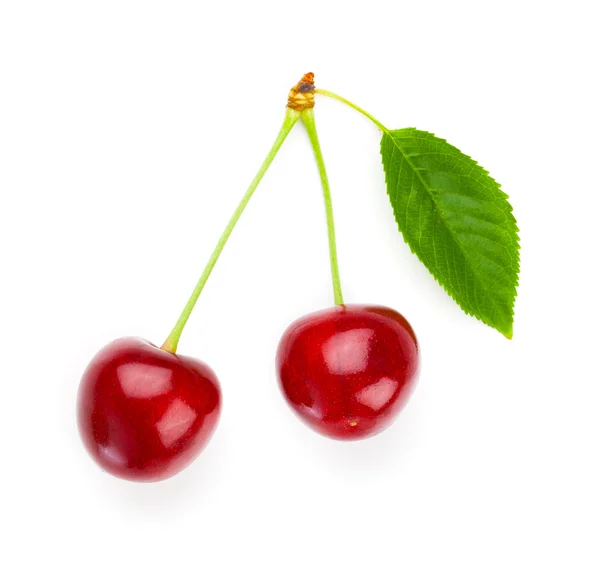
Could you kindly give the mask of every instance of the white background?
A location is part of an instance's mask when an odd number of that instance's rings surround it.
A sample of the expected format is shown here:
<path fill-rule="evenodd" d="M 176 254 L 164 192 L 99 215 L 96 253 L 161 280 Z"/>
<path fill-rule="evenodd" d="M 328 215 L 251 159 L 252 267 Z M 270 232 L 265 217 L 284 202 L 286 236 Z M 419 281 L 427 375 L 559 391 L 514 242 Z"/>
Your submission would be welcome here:
<path fill-rule="evenodd" d="M 597 29 L 592 2 L 303 2 L 3 1 L 0 5 L 1 382 L 0 571 L 7 574 L 286 574 L 596 574 L 600 572 L 600 380 L 598 364 L 598 211 L 600 207 Z M 379 133 L 366 119 L 337 103 L 318 98 L 316 115 L 332 184 L 345 300 L 394 306 L 412 322 L 422 346 L 422 371 L 417 390 L 397 422 L 381 436 L 360 443 L 339 443 L 317 436 L 296 419 L 281 398 L 274 374 L 274 352 L 283 329 L 300 315 L 332 304 L 325 222 L 318 176 L 304 129 L 298 125 L 269 171 L 224 252 L 181 341 L 180 352 L 202 358 L 216 370 L 224 390 L 224 412 L 216 434 L 202 456 L 181 475 L 160 484 L 130 484 L 102 473 L 85 454 L 75 428 L 75 398 L 80 374 L 95 352 L 114 337 L 137 334 L 160 344 L 169 331 L 226 222 L 280 128 L 288 89 L 308 70 L 315 71 L 317 86 L 346 95 L 392 128 L 416 126 L 445 138 L 484 165 L 509 194 L 521 229 L 522 267 L 513 342 L 462 313 L 403 244 L 387 201 L 378 151 Z"/>

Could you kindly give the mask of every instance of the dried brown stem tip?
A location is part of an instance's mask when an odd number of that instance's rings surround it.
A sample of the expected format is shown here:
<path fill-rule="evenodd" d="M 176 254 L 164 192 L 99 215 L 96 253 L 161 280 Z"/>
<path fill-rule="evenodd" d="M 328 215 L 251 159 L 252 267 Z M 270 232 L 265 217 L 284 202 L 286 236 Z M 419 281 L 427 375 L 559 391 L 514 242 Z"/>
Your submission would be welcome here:
<path fill-rule="evenodd" d="M 287 107 L 299 112 L 304 110 L 314 108 L 314 102 L 315 89 L 314 80 L 314 74 L 310 72 L 303 76 L 296 86 L 291 89 L 288 98 Z"/>

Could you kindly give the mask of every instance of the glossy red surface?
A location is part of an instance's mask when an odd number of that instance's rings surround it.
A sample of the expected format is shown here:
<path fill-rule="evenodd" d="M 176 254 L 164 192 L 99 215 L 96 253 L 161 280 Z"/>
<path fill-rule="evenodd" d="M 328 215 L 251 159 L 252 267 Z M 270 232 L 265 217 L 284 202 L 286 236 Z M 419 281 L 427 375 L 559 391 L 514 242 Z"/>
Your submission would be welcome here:
<path fill-rule="evenodd" d="M 336 439 L 359 439 L 378 433 L 390 424 L 406 402 L 415 383 L 418 370 L 418 345 L 413 330 L 404 317 L 392 309 L 373 306 L 349 305 L 326 309 L 299 319 L 286 330 L 280 342 L 277 355 L 277 367 L 281 388 L 289 404 L 306 423 L 318 432 Z"/>
<path fill-rule="evenodd" d="M 78 397 L 78 423 L 83 442 L 95 461 L 105 470 L 119 477 L 137 481 L 158 481 L 176 474 L 196 457 L 209 440 L 216 426 L 220 414 L 221 396 L 219 383 L 213 371 L 205 364 L 195 359 L 169 353 L 141 339 L 125 338 L 114 341 L 105 347 L 92 359 L 81 380 Z"/>

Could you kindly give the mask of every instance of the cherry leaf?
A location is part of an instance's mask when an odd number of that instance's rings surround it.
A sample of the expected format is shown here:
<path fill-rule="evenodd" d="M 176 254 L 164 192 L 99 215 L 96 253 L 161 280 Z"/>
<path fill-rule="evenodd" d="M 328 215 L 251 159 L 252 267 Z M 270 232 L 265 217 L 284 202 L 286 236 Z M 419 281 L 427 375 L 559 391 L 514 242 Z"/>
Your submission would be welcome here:
<path fill-rule="evenodd" d="M 381 145 L 382 160 L 386 177 L 387 190 L 396 220 L 406 243 L 448 293 L 466 313 L 475 316 L 510 339 L 512 335 L 513 313 L 519 269 L 519 247 L 518 228 L 506 195 L 483 168 L 452 145 L 430 133 L 411 128 L 396 130 L 384 130 Z"/>

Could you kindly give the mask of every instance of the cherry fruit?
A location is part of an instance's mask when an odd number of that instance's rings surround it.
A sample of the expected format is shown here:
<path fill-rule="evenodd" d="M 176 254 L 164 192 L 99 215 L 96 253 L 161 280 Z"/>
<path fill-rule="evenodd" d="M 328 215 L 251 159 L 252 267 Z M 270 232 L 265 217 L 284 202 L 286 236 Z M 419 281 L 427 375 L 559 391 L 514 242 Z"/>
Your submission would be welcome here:
<path fill-rule="evenodd" d="M 141 339 L 123 338 L 108 344 L 92 359 L 81 380 L 78 397 L 78 423 L 83 442 L 95 461 L 106 471 L 123 478 L 138 481 L 158 481 L 176 474 L 197 456 L 212 436 L 220 414 L 221 398 L 220 385 L 213 371 L 201 361 L 163 350 Z"/>
<path fill-rule="evenodd" d="M 303 421 L 318 432 L 333 438 L 347 440 L 361 439 L 378 433 L 389 425 L 406 402 L 415 383 L 418 370 L 418 344 L 411 326 L 403 316 L 390 308 L 358 305 L 338 305 L 300 318 L 287 329 L 280 342 L 277 354 L 277 369 L 281 388 L 288 403 Z"/>
<path fill-rule="evenodd" d="M 126 338 L 115 341 L 104 348 L 93 358 L 81 380 L 78 398 L 78 419 L 80 432 L 85 446 L 99 465 L 108 472 L 126 479 L 142 481 L 158 481 L 176 474 L 196 457 L 211 437 L 219 418 L 221 399 L 219 382 L 211 369 L 200 361 L 176 354 L 180 337 L 203 289 L 234 228 L 264 175 L 291 130 L 301 116 L 300 111 L 288 108 L 281 128 L 265 160 L 228 222 L 177 321 L 161 349 L 141 339 Z"/>

